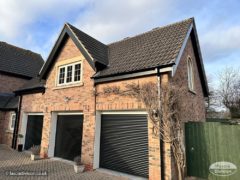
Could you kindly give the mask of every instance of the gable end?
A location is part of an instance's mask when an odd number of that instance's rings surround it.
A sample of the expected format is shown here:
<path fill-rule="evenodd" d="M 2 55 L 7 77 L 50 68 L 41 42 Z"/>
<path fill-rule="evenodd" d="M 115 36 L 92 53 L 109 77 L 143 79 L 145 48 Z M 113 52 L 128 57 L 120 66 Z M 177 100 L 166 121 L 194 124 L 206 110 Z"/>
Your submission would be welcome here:
<path fill-rule="evenodd" d="M 186 36 L 180 51 L 175 62 L 176 62 L 173 69 L 172 74 L 174 76 L 178 67 L 179 62 L 181 58 L 187 43 L 188 39 L 191 38 L 193 47 L 194 53 L 196 57 L 196 61 L 199 74 L 204 95 L 204 97 L 208 97 L 209 93 L 205 71 L 202 58 L 200 47 L 198 39 L 198 37 L 195 23 L 194 19 L 193 22 L 189 29 L 189 30 Z"/>
<path fill-rule="evenodd" d="M 64 25 L 63 29 L 60 34 L 52 50 L 51 51 L 49 56 L 40 73 L 40 78 L 43 79 L 47 79 L 47 77 L 52 68 L 54 63 L 55 63 L 56 58 L 61 50 L 63 46 L 62 46 L 66 40 L 68 36 L 69 36 L 86 59 L 92 68 L 96 71 L 96 70 L 93 59 L 82 44 L 77 38 L 67 25 Z"/>

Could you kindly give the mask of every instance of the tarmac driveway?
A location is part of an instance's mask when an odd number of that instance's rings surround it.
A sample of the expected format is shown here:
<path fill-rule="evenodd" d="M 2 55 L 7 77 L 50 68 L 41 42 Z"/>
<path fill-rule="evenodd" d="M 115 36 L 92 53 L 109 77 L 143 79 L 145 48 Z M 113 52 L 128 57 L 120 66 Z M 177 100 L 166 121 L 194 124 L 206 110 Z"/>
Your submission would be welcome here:
<path fill-rule="evenodd" d="M 11 179 L 24 180 L 41 179 L 57 180 L 61 179 L 66 180 L 74 180 L 78 179 L 83 180 L 126 180 L 126 178 L 113 176 L 100 172 L 95 171 L 89 172 L 85 172 L 80 174 L 76 174 L 73 169 L 72 165 L 58 160 L 50 159 L 39 160 L 35 161 L 31 161 L 28 153 L 22 152 L 18 152 L 9 148 L 4 145 L 0 145 L 0 180 Z M 42 173 L 44 175 L 22 175 L 24 174 L 31 174 L 33 173 L 38 174 Z M 15 175 L 20 173 L 21 175 Z"/>

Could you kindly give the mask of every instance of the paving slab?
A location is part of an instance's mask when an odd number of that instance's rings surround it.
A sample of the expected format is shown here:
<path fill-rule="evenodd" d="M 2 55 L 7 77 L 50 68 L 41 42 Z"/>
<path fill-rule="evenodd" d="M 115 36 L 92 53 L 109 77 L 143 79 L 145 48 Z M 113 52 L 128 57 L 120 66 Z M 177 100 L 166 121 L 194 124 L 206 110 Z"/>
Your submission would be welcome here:
<path fill-rule="evenodd" d="M 119 177 L 100 172 L 96 171 L 86 172 L 78 174 L 75 173 L 72 165 L 68 163 L 54 159 L 47 159 L 32 161 L 30 159 L 30 155 L 25 152 L 20 152 L 13 150 L 5 145 L 0 145 L 0 180 L 36 180 L 34 179 L 41 180 L 62 180 L 60 179 L 67 180 L 128 180 L 124 177 Z M 36 175 L 40 173 L 42 175 Z"/>

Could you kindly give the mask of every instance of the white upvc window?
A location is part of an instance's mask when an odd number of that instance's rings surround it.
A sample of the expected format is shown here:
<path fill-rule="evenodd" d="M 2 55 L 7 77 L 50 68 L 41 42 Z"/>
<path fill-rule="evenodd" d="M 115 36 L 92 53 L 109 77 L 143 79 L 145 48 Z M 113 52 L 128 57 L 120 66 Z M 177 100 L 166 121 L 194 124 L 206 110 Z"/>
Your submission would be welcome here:
<path fill-rule="evenodd" d="M 81 78 L 82 70 L 82 66 L 81 62 L 76 62 L 78 63 L 74 63 L 61 66 L 58 67 L 58 73 L 57 86 L 66 85 L 74 84 L 77 83 L 81 82 L 82 76 Z"/>
<path fill-rule="evenodd" d="M 12 132 L 14 129 L 16 118 L 16 113 L 11 113 L 9 121 L 9 128 Z"/>
<path fill-rule="evenodd" d="M 193 69 L 193 65 L 191 57 L 188 57 L 187 61 L 187 65 L 188 77 L 188 84 L 189 90 L 194 91 L 194 76 Z"/>

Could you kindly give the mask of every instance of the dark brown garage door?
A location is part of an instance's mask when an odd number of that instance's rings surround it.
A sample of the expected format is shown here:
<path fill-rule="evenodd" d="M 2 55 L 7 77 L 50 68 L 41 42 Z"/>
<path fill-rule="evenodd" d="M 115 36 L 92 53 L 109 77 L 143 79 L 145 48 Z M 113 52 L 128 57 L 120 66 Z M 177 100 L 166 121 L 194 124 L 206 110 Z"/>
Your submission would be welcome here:
<path fill-rule="evenodd" d="M 144 177 L 148 177 L 148 138 L 147 123 L 147 119 L 146 115 L 102 115 L 101 124 L 101 134 L 100 157 L 100 167 L 109 169 L 130 174 Z"/>
<path fill-rule="evenodd" d="M 82 115 L 59 115 L 57 121 L 56 137 L 55 146 L 55 156 L 73 161 L 74 157 L 79 156 L 81 155 L 82 137 L 83 117 Z"/>

